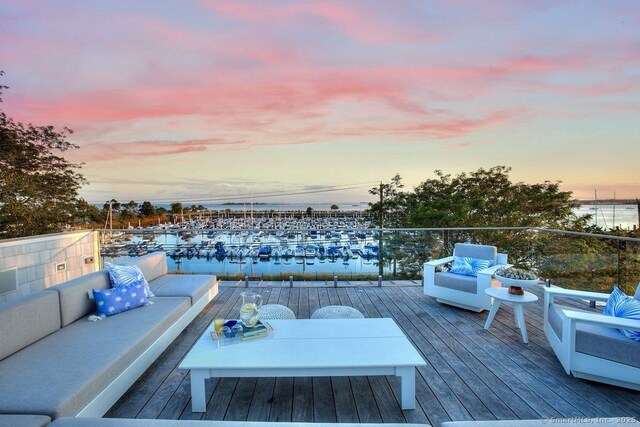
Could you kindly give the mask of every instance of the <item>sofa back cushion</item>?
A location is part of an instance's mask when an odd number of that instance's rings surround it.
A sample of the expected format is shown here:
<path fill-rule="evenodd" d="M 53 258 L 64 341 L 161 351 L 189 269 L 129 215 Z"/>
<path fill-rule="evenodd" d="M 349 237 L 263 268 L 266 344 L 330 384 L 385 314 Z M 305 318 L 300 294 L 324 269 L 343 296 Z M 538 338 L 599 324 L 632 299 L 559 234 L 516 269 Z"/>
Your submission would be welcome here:
<path fill-rule="evenodd" d="M 122 262 L 122 264 L 129 265 L 135 265 L 139 267 L 148 283 L 155 279 L 166 274 L 168 270 L 167 265 L 166 255 L 164 251 L 159 251 L 148 254 L 138 258 L 133 258 Z"/>
<path fill-rule="evenodd" d="M 497 248 L 494 246 L 484 245 L 470 244 L 460 243 L 456 243 L 454 247 L 454 256 L 490 260 L 495 264 L 497 255 Z"/>
<path fill-rule="evenodd" d="M 5 358 L 33 343 L 60 329 L 61 325 L 58 293 L 49 291 L 42 291 L 1 304 L 0 306 L 0 360 Z"/>
<path fill-rule="evenodd" d="M 61 325 L 64 327 L 96 311 L 95 301 L 89 297 L 92 289 L 106 289 L 111 287 L 108 272 L 105 270 L 101 270 L 77 278 L 56 286 L 48 288 L 57 292 L 60 300 L 60 305 Z"/>

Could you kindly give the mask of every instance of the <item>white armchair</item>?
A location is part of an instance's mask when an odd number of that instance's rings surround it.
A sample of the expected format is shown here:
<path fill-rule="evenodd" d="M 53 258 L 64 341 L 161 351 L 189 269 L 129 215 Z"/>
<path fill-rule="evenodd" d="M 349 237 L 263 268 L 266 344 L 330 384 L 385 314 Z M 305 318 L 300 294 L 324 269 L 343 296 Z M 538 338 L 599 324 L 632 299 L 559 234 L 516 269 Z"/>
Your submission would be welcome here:
<path fill-rule="evenodd" d="M 598 313 L 579 310 L 558 304 L 555 298 L 567 298 L 591 301 L 606 301 L 610 294 L 571 290 L 560 288 L 544 288 L 545 293 L 544 304 L 544 331 L 548 341 L 565 371 L 573 376 L 632 389 L 640 390 L 640 343 L 625 336 L 617 329 L 640 330 L 640 321 L 614 317 Z M 640 284 L 635 298 L 640 300 Z"/>
<path fill-rule="evenodd" d="M 423 278 L 424 282 L 424 294 L 434 297 L 439 302 L 478 312 L 491 309 L 491 299 L 484 290 L 492 286 L 492 277 L 497 269 L 510 267 L 512 265 L 507 263 L 507 254 L 498 253 L 495 246 L 455 243 L 453 256 L 430 261 L 424 264 Z M 446 272 L 436 272 L 436 267 L 444 265 L 453 261 L 454 256 L 491 260 L 493 265 L 477 273 L 477 277 L 463 275 Z"/>

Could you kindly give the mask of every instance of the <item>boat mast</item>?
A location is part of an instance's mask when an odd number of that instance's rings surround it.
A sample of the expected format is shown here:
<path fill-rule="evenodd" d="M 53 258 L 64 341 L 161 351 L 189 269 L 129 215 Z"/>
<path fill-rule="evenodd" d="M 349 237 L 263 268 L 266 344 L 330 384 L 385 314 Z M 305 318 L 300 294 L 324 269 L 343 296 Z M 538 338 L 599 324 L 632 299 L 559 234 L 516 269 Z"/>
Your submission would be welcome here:
<path fill-rule="evenodd" d="M 112 215 L 112 202 L 108 202 L 109 206 L 107 216 L 105 223 L 105 229 L 107 228 L 107 224 L 109 224 L 110 230 L 110 241 L 114 240 L 113 239 L 113 234 Z"/>
<path fill-rule="evenodd" d="M 613 212 L 612 225 L 612 229 L 615 229 L 615 223 L 616 205 L 616 193 L 614 190 L 613 203 Z"/>

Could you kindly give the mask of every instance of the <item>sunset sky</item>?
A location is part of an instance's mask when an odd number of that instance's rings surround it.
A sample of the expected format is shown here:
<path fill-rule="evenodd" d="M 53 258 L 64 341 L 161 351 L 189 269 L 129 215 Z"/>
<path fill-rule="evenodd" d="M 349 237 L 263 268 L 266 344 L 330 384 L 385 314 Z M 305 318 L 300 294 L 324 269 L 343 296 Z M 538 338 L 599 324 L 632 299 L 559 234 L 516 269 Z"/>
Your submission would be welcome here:
<path fill-rule="evenodd" d="M 399 173 L 408 189 L 431 177 L 436 169 L 452 174 L 500 165 L 512 166 L 511 180 L 528 182 L 562 181 L 562 188 L 581 198 L 609 198 L 640 197 L 640 1 L 624 1 L 374 1 L 156 1 L 60 1 L 0 0 L 0 69 L 6 72 L 0 83 L 9 86 L 0 108 L 15 120 L 74 129 L 70 140 L 81 147 L 65 157 L 85 164 L 83 171 L 90 183 L 80 194 L 90 201 L 243 201 L 253 196 L 260 202 L 356 202 L 372 200 L 366 189 Z"/>

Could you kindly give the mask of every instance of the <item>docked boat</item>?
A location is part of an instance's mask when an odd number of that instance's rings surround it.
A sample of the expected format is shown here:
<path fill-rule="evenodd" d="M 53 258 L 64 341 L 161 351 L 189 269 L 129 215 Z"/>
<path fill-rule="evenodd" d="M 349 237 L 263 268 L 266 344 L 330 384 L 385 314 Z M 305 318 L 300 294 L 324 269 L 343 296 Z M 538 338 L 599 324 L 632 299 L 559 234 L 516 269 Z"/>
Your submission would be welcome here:
<path fill-rule="evenodd" d="M 258 255 L 260 259 L 269 259 L 271 256 L 272 252 L 272 248 L 269 246 L 261 246 L 258 251 Z"/>
<path fill-rule="evenodd" d="M 289 247 L 287 247 L 283 249 L 281 253 L 282 253 L 283 258 L 290 258 L 294 256 L 295 254 L 293 249 Z"/>
<path fill-rule="evenodd" d="M 362 252 L 362 256 L 366 258 L 371 258 L 378 257 L 378 253 L 379 249 L 377 245 L 371 243 L 367 243 L 364 247 Z"/>
<path fill-rule="evenodd" d="M 316 256 L 316 246 L 314 245 L 307 245 L 304 250 L 304 256 L 307 258 L 315 258 Z"/>

